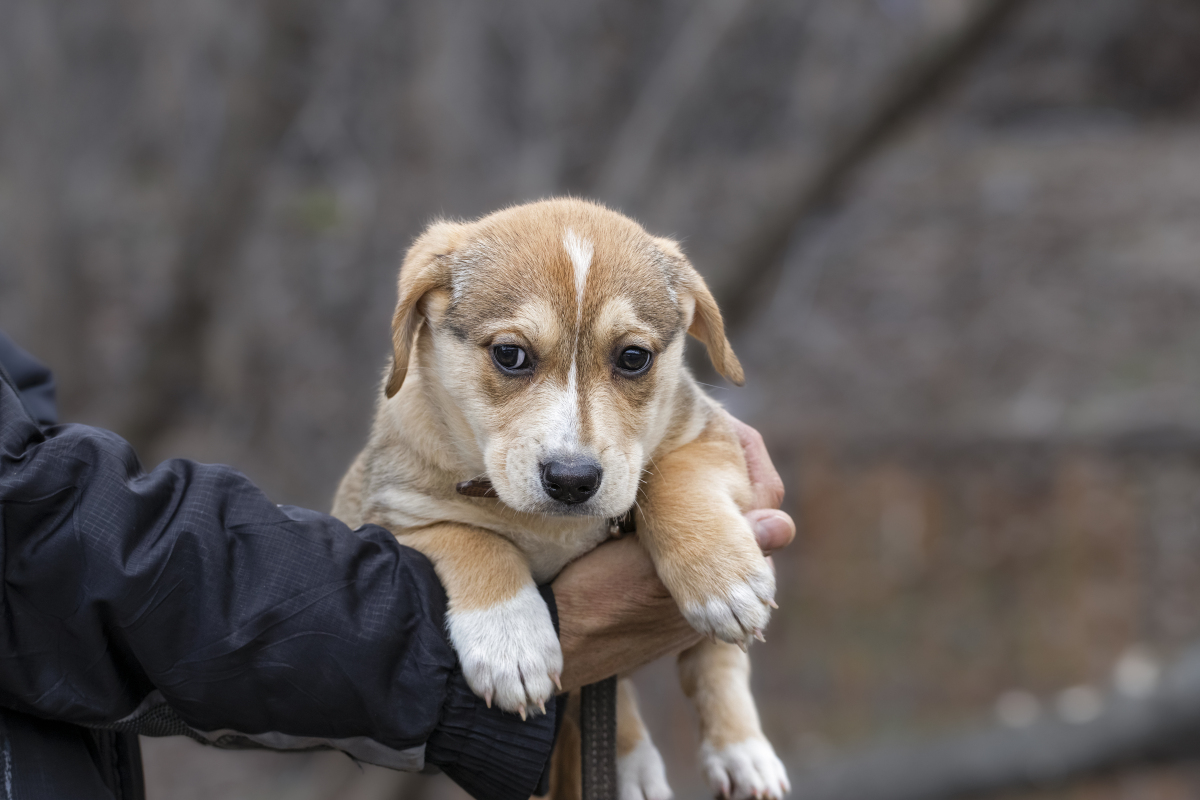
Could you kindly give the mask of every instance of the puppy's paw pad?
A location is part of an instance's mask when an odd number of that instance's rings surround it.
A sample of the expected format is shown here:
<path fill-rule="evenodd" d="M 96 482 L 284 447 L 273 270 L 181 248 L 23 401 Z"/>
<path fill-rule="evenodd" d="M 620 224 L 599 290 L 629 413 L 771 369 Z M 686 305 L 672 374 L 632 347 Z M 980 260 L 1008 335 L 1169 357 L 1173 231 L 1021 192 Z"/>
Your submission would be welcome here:
<path fill-rule="evenodd" d="M 671 800 L 673 793 L 666 780 L 665 767 L 660 753 L 648 738 L 642 738 L 633 750 L 625 755 L 619 757 L 617 766 L 619 790 L 619 800 Z"/>
<path fill-rule="evenodd" d="M 707 741 L 701 746 L 700 755 L 701 768 L 715 794 L 733 800 L 751 800 L 755 798 L 766 798 L 770 800 L 781 800 L 791 789 L 785 769 L 769 742 L 762 738 L 755 737 L 717 749 Z"/>
<path fill-rule="evenodd" d="M 464 678 L 476 695 L 489 699 L 505 711 L 527 714 L 538 714 L 541 707 L 555 692 L 553 679 L 562 673 L 562 653 L 547 607 L 535 587 L 529 584 L 508 600 L 488 608 L 463 611 L 451 610 L 447 616 L 450 639 L 459 656 Z"/>
<path fill-rule="evenodd" d="M 686 604 L 682 609 L 685 618 L 698 632 L 735 644 L 747 642 L 766 627 L 770 617 L 769 602 L 773 602 L 775 587 L 774 576 L 764 562 L 762 568 L 741 582 L 734 583 L 720 595 L 711 595 L 703 602 Z"/>

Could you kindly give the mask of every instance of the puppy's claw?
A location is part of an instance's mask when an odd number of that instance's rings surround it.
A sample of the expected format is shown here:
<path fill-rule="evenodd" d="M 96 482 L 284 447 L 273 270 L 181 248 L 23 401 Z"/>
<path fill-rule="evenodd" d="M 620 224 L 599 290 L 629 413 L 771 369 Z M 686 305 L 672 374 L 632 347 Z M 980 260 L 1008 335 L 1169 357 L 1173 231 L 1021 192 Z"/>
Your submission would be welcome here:
<path fill-rule="evenodd" d="M 559 673 L 551 673 L 550 677 L 552 681 L 555 685 L 560 693 L 564 690 L 563 689 Z"/>
<path fill-rule="evenodd" d="M 541 714 L 544 715 L 546 714 L 546 710 L 544 702 L 541 700 L 538 701 L 538 706 Z"/>
<path fill-rule="evenodd" d="M 527 713 L 524 704 L 518 705 L 518 712 L 520 716 L 523 721 L 527 720 Z"/>
<path fill-rule="evenodd" d="M 694 629 L 705 635 L 733 644 L 752 638 L 754 629 L 766 628 L 771 612 L 764 604 L 765 599 L 773 595 L 775 590 L 774 582 L 769 573 L 764 569 L 752 572 L 723 586 L 718 586 L 710 593 L 700 595 L 697 599 L 680 604 L 680 608 L 684 616 Z M 749 796 L 735 788 L 735 796 L 747 800 Z"/>
<path fill-rule="evenodd" d="M 767 598 L 766 603 L 773 609 L 778 610 L 779 606 L 774 600 L 773 598 Z"/>
<path fill-rule="evenodd" d="M 508 713 L 518 713 L 519 706 L 525 706 L 524 718 L 536 712 L 536 703 L 552 696 L 554 690 L 548 675 L 562 672 L 561 650 L 546 604 L 531 583 L 520 590 L 514 598 L 486 609 L 473 610 L 469 614 L 479 614 L 483 617 L 467 617 L 450 609 L 446 617 L 452 645 L 458 653 L 463 676 L 471 688 L 490 707 Z"/>
<path fill-rule="evenodd" d="M 754 631 L 754 637 L 759 641 L 765 643 L 766 641 L 765 637 L 762 630 L 756 628 Z"/>
<path fill-rule="evenodd" d="M 718 749 L 706 741 L 701 748 L 701 762 L 715 794 L 729 787 L 735 800 L 781 800 L 788 790 L 786 771 L 768 742 L 760 737 L 752 738 Z"/>
<path fill-rule="evenodd" d="M 736 643 L 741 649 L 744 653 L 747 652 L 747 645 L 745 640 L 740 640 Z"/>

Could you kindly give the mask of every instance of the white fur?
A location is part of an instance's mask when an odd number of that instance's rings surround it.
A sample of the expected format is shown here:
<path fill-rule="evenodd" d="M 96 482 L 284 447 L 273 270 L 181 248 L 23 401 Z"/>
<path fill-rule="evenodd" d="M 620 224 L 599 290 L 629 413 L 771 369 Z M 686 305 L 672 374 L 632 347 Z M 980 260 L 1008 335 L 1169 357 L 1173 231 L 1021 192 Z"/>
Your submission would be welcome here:
<path fill-rule="evenodd" d="M 580 404 L 577 374 L 577 359 L 580 330 L 582 326 L 582 307 L 587 278 L 595 248 L 592 242 L 577 235 L 573 230 L 568 228 L 563 239 L 563 245 L 573 265 L 577 300 L 577 318 L 571 362 L 566 386 L 547 409 L 547 437 L 544 443 L 545 455 L 577 455 L 581 447 Z"/>
<path fill-rule="evenodd" d="M 460 253 L 452 270 L 451 277 L 452 302 L 460 302 L 465 296 L 468 283 L 480 266 L 481 262 L 485 260 L 491 256 L 488 245 L 483 241 L 475 241 L 471 250 Z"/>
<path fill-rule="evenodd" d="M 493 702 L 506 711 L 516 712 L 523 707 L 530 713 L 537 713 L 538 705 L 549 699 L 556 691 L 550 675 L 561 675 L 563 662 L 561 649 L 546 604 L 532 583 L 522 588 L 513 598 L 486 609 L 463 611 L 450 610 L 447 619 L 451 642 L 459 656 L 464 676 L 472 690 L 479 696 L 493 698 Z"/>
<path fill-rule="evenodd" d="M 769 621 L 770 610 L 765 601 L 773 599 L 775 591 L 775 580 L 769 568 L 764 561 L 758 571 L 743 582 L 732 584 L 724 596 L 711 596 L 703 603 L 688 603 L 681 609 L 688 622 L 699 632 L 706 635 L 713 635 L 724 641 L 732 643 L 745 642 L 752 638 L 756 629 L 763 630 Z"/>
<path fill-rule="evenodd" d="M 468 276 L 463 268 L 454 269 L 451 276 L 451 302 L 456 303 L 461 302 L 465 296 L 468 280 Z"/>
<path fill-rule="evenodd" d="M 572 358 L 569 370 L 566 392 L 575 413 L 575 436 L 578 436 L 579 399 L 577 377 L 577 360 L 580 334 L 582 329 L 582 316 L 583 300 L 587 278 L 594 252 L 594 246 L 591 241 L 580 237 L 572 230 L 568 228 L 564 237 L 563 243 L 573 265 L 577 295 L 577 317 Z"/>
<path fill-rule="evenodd" d="M 706 740 L 700 748 L 700 766 L 712 789 L 718 795 L 736 800 L 764 797 L 770 800 L 781 800 L 791 789 L 785 768 L 766 739 L 759 737 L 753 737 L 717 750 Z"/>
<path fill-rule="evenodd" d="M 658 750 L 648 737 L 643 737 L 631 752 L 618 758 L 617 766 L 619 790 L 619 800 L 671 800 L 673 793 L 666 779 L 664 762 Z"/>
<path fill-rule="evenodd" d="M 594 253 L 594 246 L 592 242 L 577 235 L 572 229 L 568 228 L 564 236 L 563 244 L 571 260 L 574 270 L 579 312 L 581 317 L 582 302 L 587 276 Z"/>
<path fill-rule="evenodd" d="M 546 408 L 546 439 L 544 443 L 544 455 L 575 454 L 579 452 L 581 431 L 579 401 L 575 363 L 573 358 L 565 389 L 556 392 L 555 400 Z"/>
<path fill-rule="evenodd" d="M 573 230 L 568 229 L 564 237 L 563 244 L 573 264 L 577 297 L 577 317 L 574 347 L 568 378 L 567 392 L 578 415 L 577 357 L 579 339 L 582 327 L 582 307 L 587 278 L 594 252 L 593 242 L 579 237 Z"/>

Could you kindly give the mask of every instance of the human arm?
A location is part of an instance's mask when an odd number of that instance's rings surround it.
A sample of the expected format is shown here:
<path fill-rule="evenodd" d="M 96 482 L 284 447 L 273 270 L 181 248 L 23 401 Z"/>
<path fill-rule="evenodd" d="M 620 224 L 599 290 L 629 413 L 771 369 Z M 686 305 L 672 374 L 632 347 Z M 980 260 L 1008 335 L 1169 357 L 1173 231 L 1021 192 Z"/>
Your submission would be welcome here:
<path fill-rule="evenodd" d="M 525 722 L 486 708 L 465 684 L 444 631 L 445 596 L 427 559 L 372 525 L 353 531 L 326 515 L 276 506 L 234 469 L 175 460 L 144 474 L 128 444 L 110 432 L 73 424 L 42 430 L 27 414 L 11 381 L 0 376 L 0 606 L 0 707 L 92 727 L 137 724 L 162 699 L 193 735 L 212 741 L 251 741 L 276 747 L 334 746 L 366 761 L 410 770 L 433 763 L 481 799 L 528 797 L 541 772 L 553 740 L 553 715 Z"/>

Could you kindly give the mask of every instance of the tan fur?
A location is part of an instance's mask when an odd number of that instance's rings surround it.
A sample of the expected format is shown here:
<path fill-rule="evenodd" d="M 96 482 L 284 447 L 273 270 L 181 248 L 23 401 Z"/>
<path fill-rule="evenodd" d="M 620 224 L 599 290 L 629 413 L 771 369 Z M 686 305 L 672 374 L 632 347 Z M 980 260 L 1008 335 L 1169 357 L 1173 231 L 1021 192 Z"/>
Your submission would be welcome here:
<path fill-rule="evenodd" d="M 436 222 L 418 238 L 403 261 L 393 324 L 393 353 L 368 443 L 340 484 L 333 513 L 353 525 L 371 521 L 388 527 L 403 543 L 429 555 L 450 599 L 448 625 L 454 639 L 456 614 L 496 610 L 535 582 L 543 582 L 608 537 L 608 521 L 637 504 L 639 538 L 688 620 L 703 632 L 734 642 L 748 639 L 766 620 L 775 583 L 741 513 L 750 499 L 748 475 L 737 438 L 682 364 L 686 332 L 703 341 L 717 370 L 738 385 L 744 378 L 710 291 L 674 241 L 651 237 L 638 224 L 597 204 L 560 198 L 504 210 L 472 223 Z M 716 746 L 761 734 L 748 687 L 748 662 L 737 646 L 705 644 L 680 656 L 681 677 L 700 714 L 702 733 Z M 564 509 L 541 489 L 540 466 L 558 452 L 594 459 L 604 472 L 597 493 L 585 504 Z M 646 736 L 630 684 L 622 682 L 618 736 L 626 754 Z M 520 346 L 536 366 L 528 376 L 511 376 L 492 363 L 495 345 Z M 630 378 L 616 369 L 614 359 L 627 346 L 655 354 L 645 374 Z M 563 798 L 579 775 L 569 756 L 556 757 L 555 795 Z M 482 477 L 492 481 L 498 500 L 456 494 L 456 482 Z M 545 699 L 529 688 L 529 696 L 496 696 L 502 708 L 522 713 Z"/>
<path fill-rule="evenodd" d="M 719 748 L 742 741 L 761 732 L 758 716 L 749 687 L 750 662 L 748 655 L 736 646 L 721 642 L 711 642 L 706 640 L 681 653 L 678 659 L 678 669 L 681 685 L 685 693 L 697 708 L 701 729 L 701 736 Z"/>
<path fill-rule="evenodd" d="M 744 372 L 725 335 L 723 319 L 714 298 L 700 275 L 693 270 L 685 273 L 685 285 L 695 299 L 694 314 L 688 332 L 704 343 L 714 366 L 721 375 L 739 386 L 744 385 Z M 673 258 L 686 263 L 686 258 L 676 242 L 662 238 L 655 238 L 656 243 Z"/>
<path fill-rule="evenodd" d="M 430 226 L 410 249 L 400 274 L 398 290 L 399 298 L 393 319 L 393 363 L 385 390 L 386 396 L 390 398 L 398 392 L 406 376 L 410 350 L 424 318 L 419 303 L 427 293 L 447 283 L 448 272 L 442 258 L 452 251 L 460 230 L 458 226 L 442 222 Z"/>
<path fill-rule="evenodd" d="M 750 488 L 742 450 L 734 435 L 719 417 L 713 417 L 697 438 L 655 459 L 645 481 L 639 511 L 639 529 L 647 533 L 640 539 L 651 554 L 661 579 L 681 606 L 701 602 L 706 597 L 727 592 L 731 583 L 740 581 L 759 566 L 763 558 L 753 538 L 743 536 L 741 511 L 748 508 Z M 714 557 L 724 566 L 720 571 L 711 568 Z"/>
<path fill-rule="evenodd" d="M 618 683 L 617 708 L 618 723 L 617 736 L 617 756 L 623 756 L 632 752 L 639 742 L 647 737 L 647 733 L 638 708 L 636 691 L 631 681 L 627 678 L 622 678 Z"/>
<path fill-rule="evenodd" d="M 550 790 L 547 797 L 557 800 L 582 800 L 582 790 L 581 738 L 578 720 L 580 703 L 578 693 L 570 695 L 568 708 L 562 723 L 551 759 L 549 782 Z M 619 716 L 618 723 L 618 735 L 621 729 L 621 721 Z"/>
<path fill-rule="evenodd" d="M 365 465 L 364 461 L 365 451 L 359 454 L 339 483 L 331 513 L 351 527 L 356 528 L 362 524 L 362 495 Z"/>
<path fill-rule="evenodd" d="M 510 599 L 523 587 L 531 583 L 528 564 L 523 555 L 507 540 L 483 529 L 448 523 L 436 525 L 398 536 L 398 541 L 423 553 L 431 560 L 446 590 L 451 610 L 472 610 L 492 606 Z M 488 565 L 486 570 L 479 569 L 479 565 Z"/>

